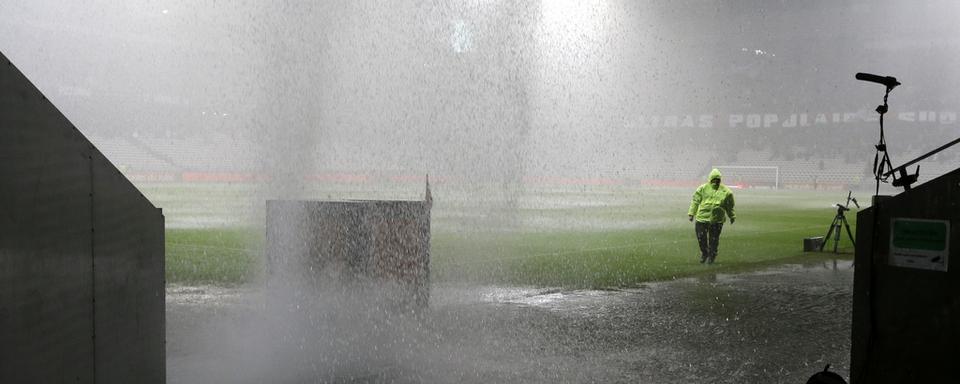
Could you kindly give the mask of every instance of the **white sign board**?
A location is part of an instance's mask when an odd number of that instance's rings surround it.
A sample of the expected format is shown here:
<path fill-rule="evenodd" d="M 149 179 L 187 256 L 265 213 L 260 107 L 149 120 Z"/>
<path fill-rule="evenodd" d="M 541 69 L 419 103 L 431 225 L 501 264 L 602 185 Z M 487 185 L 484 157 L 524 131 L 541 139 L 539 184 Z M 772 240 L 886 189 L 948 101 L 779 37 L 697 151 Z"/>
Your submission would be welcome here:
<path fill-rule="evenodd" d="M 892 218 L 891 220 L 889 264 L 895 266 L 940 271 L 948 271 L 950 222 L 946 220 L 914 219 L 907 218 Z"/>

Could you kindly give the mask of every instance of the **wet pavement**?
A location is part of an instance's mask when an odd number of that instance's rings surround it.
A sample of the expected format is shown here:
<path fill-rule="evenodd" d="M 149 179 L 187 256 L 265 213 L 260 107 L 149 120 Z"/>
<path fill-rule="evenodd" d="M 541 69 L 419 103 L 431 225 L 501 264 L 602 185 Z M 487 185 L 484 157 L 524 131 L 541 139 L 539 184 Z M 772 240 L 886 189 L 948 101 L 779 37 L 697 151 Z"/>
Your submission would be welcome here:
<path fill-rule="evenodd" d="M 804 383 L 808 377 L 828 364 L 844 377 L 848 374 L 853 270 L 849 261 L 829 262 L 806 265 L 788 265 L 758 272 L 731 275 L 713 274 L 698 278 L 652 283 L 631 290 L 581 291 L 527 287 L 468 286 L 452 284 L 434 284 L 430 308 L 422 313 L 397 313 L 376 301 L 356 298 L 305 304 L 284 301 L 256 289 L 229 289 L 210 287 L 169 287 L 167 302 L 167 371 L 169 383 L 448 382 L 475 383 L 506 382 L 771 383 Z"/>

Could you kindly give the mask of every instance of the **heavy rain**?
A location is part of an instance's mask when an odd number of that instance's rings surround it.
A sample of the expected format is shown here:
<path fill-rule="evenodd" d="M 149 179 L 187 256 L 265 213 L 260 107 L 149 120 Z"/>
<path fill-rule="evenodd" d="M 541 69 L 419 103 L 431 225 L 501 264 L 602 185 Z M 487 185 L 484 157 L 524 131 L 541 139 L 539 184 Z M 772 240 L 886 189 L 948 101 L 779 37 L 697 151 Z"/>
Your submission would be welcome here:
<path fill-rule="evenodd" d="M 0 50 L 141 193 L 163 212 L 165 223 L 165 377 L 170 383 L 433 382 L 801 382 L 830 364 L 831 370 L 849 378 L 857 210 L 869 207 L 871 194 L 894 195 L 903 190 L 874 177 L 880 127 L 876 105 L 889 101 L 883 138 L 894 167 L 960 137 L 960 22 L 960 4 L 950 1 L 662 1 L 560 0 L 346 1 L 0 1 Z M 688 211 L 693 193 L 716 168 L 736 198 L 736 223 L 726 221 L 716 258 L 703 256 Z M 960 150 L 953 146 L 919 163 L 918 185 L 955 170 L 960 162 Z M 896 77 L 900 82 L 885 101 L 883 85 L 854 78 L 860 72 Z M 825 253 L 803 252 L 802 240 L 828 233 Z M 832 227 L 841 204 L 853 228 Z M 270 209 L 293 201 L 308 202 L 298 211 Z M 314 261 L 318 254 L 344 258 Z"/>

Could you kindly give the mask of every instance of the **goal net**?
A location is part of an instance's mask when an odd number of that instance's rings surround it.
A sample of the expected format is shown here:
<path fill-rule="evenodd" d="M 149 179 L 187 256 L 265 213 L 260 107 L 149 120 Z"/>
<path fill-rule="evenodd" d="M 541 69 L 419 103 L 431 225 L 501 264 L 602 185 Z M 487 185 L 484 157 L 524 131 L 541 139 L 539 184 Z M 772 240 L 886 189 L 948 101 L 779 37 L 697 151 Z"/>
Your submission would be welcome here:
<path fill-rule="evenodd" d="M 719 170 L 723 176 L 723 184 L 730 186 L 735 186 L 743 188 L 763 188 L 778 189 L 780 185 L 780 176 L 779 167 L 775 166 L 746 166 L 724 165 L 716 165 L 712 167 Z"/>

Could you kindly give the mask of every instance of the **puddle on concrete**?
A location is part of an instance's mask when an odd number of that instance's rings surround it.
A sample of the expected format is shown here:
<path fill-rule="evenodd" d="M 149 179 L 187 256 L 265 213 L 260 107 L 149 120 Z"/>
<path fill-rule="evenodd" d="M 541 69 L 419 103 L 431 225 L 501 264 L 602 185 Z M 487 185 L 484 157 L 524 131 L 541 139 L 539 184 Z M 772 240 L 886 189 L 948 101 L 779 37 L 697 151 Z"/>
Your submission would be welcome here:
<path fill-rule="evenodd" d="M 227 306 L 236 305 L 249 300 L 254 296 L 259 293 L 259 290 L 247 287 L 232 288 L 209 285 L 190 286 L 170 284 L 166 288 L 166 301 L 167 305 L 181 306 Z"/>
<path fill-rule="evenodd" d="M 811 265 L 788 265 L 752 273 L 711 275 L 673 281 L 649 283 L 630 290 L 563 290 L 555 288 L 437 284 L 433 287 L 430 309 L 420 315 L 393 314 L 359 304 L 354 308 L 328 308 L 297 318 L 285 313 L 264 313 L 263 296 L 254 289 L 230 289 L 211 287 L 171 287 L 168 291 L 168 382 L 318 382 L 645 382 L 668 383 L 711 382 L 802 382 L 829 362 L 841 375 L 848 371 L 853 270 L 849 261 L 829 262 Z M 285 322 L 297 323 L 299 328 L 292 332 Z"/>

